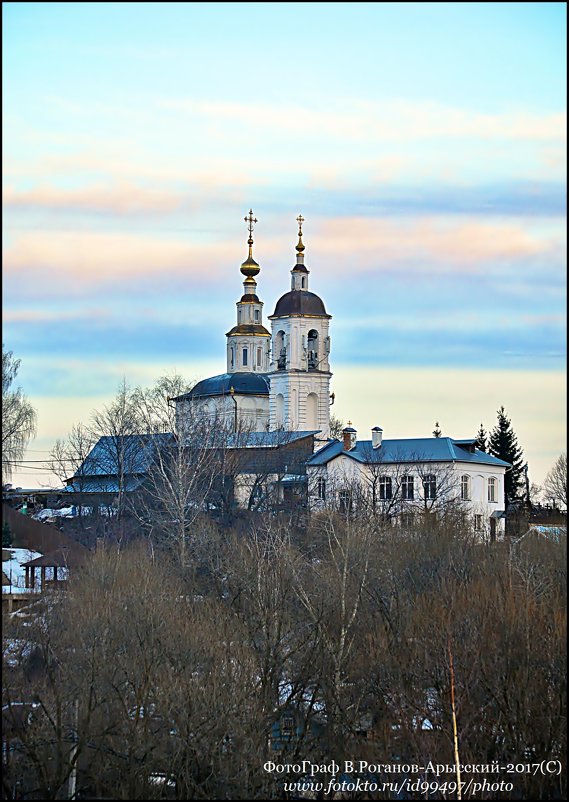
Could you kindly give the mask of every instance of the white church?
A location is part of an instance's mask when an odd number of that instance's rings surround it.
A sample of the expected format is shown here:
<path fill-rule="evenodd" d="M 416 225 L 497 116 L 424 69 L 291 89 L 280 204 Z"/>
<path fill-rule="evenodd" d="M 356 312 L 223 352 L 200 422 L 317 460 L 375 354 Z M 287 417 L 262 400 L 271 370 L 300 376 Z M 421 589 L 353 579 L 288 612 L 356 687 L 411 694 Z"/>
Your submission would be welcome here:
<path fill-rule="evenodd" d="M 263 324 L 263 303 L 257 295 L 257 280 L 261 268 L 253 257 L 253 225 L 256 221 L 251 210 L 245 219 L 249 227 L 249 255 L 239 268 L 244 277 L 242 298 L 237 302 L 237 322 L 227 334 L 227 372 L 201 381 L 186 394 L 175 399 L 178 431 L 182 431 L 184 418 L 190 405 L 198 404 L 211 414 L 232 420 L 236 412 L 239 421 L 248 422 L 255 431 L 317 431 L 320 444 L 327 442 L 330 436 L 330 355 L 329 316 L 320 297 L 309 290 L 309 272 L 304 263 L 304 245 L 302 241 L 302 216 L 298 217 L 299 237 L 296 249 L 296 262 L 291 271 L 291 289 L 277 301 L 271 320 L 271 334 Z"/>
<path fill-rule="evenodd" d="M 331 506 L 354 513 L 362 504 L 399 522 L 410 522 L 419 511 L 439 511 L 453 504 L 470 516 L 474 529 L 492 540 L 504 535 L 504 477 L 509 464 L 477 449 L 475 439 L 457 440 L 447 437 L 383 439 L 383 430 L 375 426 L 368 440 L 360 440 L 351 423 L 344 429 L 342 441 L 330 436 L 330 407 L 334 397 L 330 392 L 331 319 L 320 296 L 309 290 L 309 271 L 305 264 L 301 214 L 297 219 L 299 226 L 295 263 L 291 270 L 291 288 L 279 298 L 270 317 L 271 333 L 263 325 L 263 303 L 257 295 L 257 279 L 261 266 L 253 259 L 253 226 L 257 221 L 251 210 L 247 218 L 249 255 L 239 268 L 244 277 L 243 294 L 237 304 L 237 322 L 227 333 L 227 372 L 198 382 L 191 391 L 175 399 L 178 433 L 184 430 L 184 420 L 194 405 L 218 418 L 249 424 L 255 447 L 275 447 L 284 432 L 291 439 L 312 437 L 314 453 L 306 460 L 304 476 L 305 496 L 312 511 Z"/>

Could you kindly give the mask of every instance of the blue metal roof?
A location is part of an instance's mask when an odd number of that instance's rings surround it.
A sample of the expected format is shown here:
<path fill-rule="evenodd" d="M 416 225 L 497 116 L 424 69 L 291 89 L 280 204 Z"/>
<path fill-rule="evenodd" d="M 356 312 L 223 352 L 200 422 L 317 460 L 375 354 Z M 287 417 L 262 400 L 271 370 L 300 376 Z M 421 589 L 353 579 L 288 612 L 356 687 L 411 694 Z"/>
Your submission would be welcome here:
<path fill-rule="evenodd" d="M 72 493 L 98 493 L 119 494 L 119 484 L 117 478 L 110 476 L 102 476 L 100 477 L 92 477 L 80 478 L 74 477 L 74 480 L 65 488 L 65 492 Z M 143 482 L 145 476 L 126 476 L 121 489 L 124 492 L 131 492 L 137 489 Z"/>
<path fill-rule="evenodd" d="M 116 476 L 118 469 L 119 452 L 124 474 L 142 474 L 146 472 L 149 466 L 156 447 L 174 442 L 174 437 L 170 432 L 162 434 L 139 434 L 101 437 L 94 446 L 73 478 L 80 478 L 83 484 L 86 477 L 93 477 Z"/>
<path fill-rule="evenodd" d="M 270 431 L 238 433 L 233 433 L 228 436 L 226 445 L 230 448 L 274 448 L 292 443 L 310 436 L 317 434 L 320 430 L 299 431 Z"/>
<path fill-rule="evenodd" d="M 384 440 L 379 448 L 373 448 L 371 441 L 357 441 L 355 447 L 349 451 L 344 451 L 343 443 L 338 440 L 331 441 L 313 455 L 308 464 L 313 466 L 325 464 L 342 453 L 361 463 L 368 464 L 383 463 L 388 464 L 422 462 L 467 462 L 505 467 L 510 467 L 510 464 L 478 449 L 473 452 L 466 447 L 473 444 L 474 440 L 454 440 L 448 437 L 417 438 Z"/>
<path fill-rule="evenodd" d="M 269 381 L 268 374 L 258 373 L 236 372 L 234 373 L 227 373 L 205 379 L 199 382 L 188 392 L 172 400 L 179 401 L 189 399 L 228 395 L 232 386 L 236 394 L 247 395 L 256 395 L 269 396 Z"/>

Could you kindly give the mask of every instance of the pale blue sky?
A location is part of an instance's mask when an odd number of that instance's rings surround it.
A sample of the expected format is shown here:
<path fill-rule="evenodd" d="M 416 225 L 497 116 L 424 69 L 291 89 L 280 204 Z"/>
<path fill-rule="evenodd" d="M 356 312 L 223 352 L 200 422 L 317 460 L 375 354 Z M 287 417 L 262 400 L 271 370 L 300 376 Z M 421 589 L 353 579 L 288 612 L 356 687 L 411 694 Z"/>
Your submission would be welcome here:
<path fill-rule="evenodd" d="M 225 332 L 232 326 L 241 289 L 238 266 L 246 254 L 244 215 L 251 206 L 259 220 L 255 234 L 255 256 L 260 263 L 259 292 L 268 315 L 289 283 L 299 211 L 305 216 L 306 262 L 311 271 L 311 288 L 321 294 L 332 316 L 333 370 L 339 387 L 337 412 L 364 427 L 378 424 L 400 436 L 430 434 L 435 417 L 454 421 L 450 436 L 468 437 L 481 420 L 491 429 L 497 408 L 505 403 L 538 481 L 565 445 L 565 395 L 561 389 L 546 437 L 532 407 L 511 390 L 523 374 L 529 393 L 539 392 L 544 371 L 559 388 L 565 374 L 566 6 L 562 3 L 203 3 L 3 3 L 4 212 L 3 341 L 22 359 L 21 382 L 40 412 L 39 450 L 47 447 L 100 400 L 112 394 L 122 374 L 134 384 L 177 368 L 193 379 L 224 370 Z M 452 400 L 423 385 L 413 421 L 382 403 L 382 377 L 431 368 L 441 377 L 459 370 L 487 376 L 494 394 L 460 398 L 454 378 Z M 354 367 L 378 402 L 374 420 L 349 376 Z M 67 412 L 55 425 L 52 400 Z M 453 417 L 457 406 L 468 401 L 463 418 Z"/>

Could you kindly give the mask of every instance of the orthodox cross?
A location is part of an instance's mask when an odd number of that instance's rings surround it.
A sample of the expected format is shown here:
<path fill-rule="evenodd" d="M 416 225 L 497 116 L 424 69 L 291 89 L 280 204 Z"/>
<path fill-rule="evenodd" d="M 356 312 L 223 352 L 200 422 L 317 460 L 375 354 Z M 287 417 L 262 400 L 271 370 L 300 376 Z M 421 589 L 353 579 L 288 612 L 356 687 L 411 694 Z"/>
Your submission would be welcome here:
<path fill-rule="evenodd" d="M 299 225 L 299 236 L 302 236 L 302 223 L 303 223 L 305 219 L 303 218 L 301 214 L 299 214 L 299 215 L 296 219 Z"/>
<path fill-rule="evenodd" d="M 249 237 L 249 244 L 252 244 L 253 240 L 252 238 L 253 228 L 253 224 L 257 222 L 257 218 L 254 218 L 253 215 L 252 210 L 250 210 L 249 215 L 244 218 L 245 222 L 248 223 Z"/>

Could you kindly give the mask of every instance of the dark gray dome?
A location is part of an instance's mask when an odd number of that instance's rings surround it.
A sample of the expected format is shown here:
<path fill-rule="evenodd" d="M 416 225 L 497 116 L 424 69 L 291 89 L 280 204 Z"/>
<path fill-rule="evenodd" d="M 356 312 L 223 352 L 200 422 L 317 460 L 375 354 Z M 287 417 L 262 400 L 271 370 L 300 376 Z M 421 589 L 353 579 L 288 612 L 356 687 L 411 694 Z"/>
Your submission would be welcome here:
<path fill-rule="evenodd" d="M 277 317 L 289 315 L 302 315 L 324 317 L 331 317 L 326 311 L 323 302 L 320 297 L 313 293 L 305 290 L 291 290 L 282 296 L 277 302 L 274 313 L 271 317 Z"/>
<path fill-rule="evenodd" d="M 199 382 L 187 393 L 172 400 L 175 401 L 189 399 L 202 398 L 226 395 L 230 393 L 230 388 L 233 387 L 235 394 L 246 395 L 260 395 L 269 396 L 269 382 L 267 374 L 260 374 L 240 372 L 227 373 L 205 379 Z"/>

